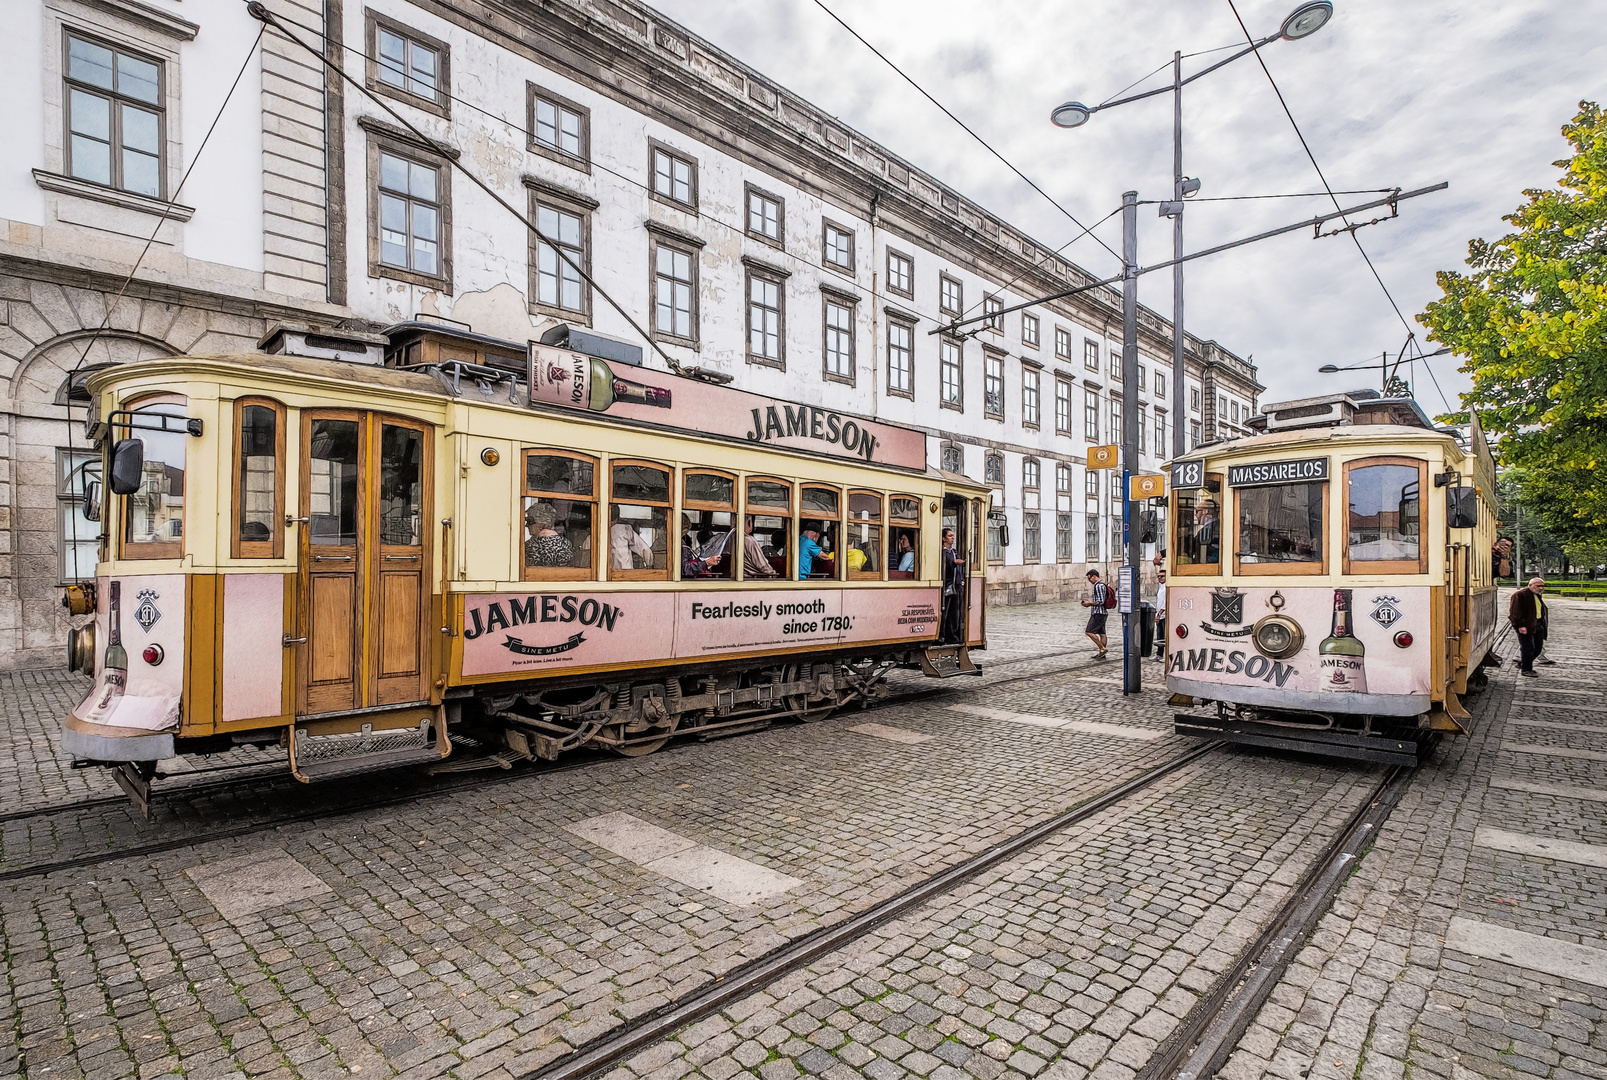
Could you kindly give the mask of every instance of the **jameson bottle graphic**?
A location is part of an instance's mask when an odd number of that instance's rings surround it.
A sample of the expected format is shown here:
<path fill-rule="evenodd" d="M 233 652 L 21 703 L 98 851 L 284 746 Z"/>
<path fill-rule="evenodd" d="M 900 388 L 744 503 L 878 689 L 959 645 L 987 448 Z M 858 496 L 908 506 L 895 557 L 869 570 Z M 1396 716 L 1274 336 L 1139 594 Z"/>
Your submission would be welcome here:
<path fill-rule="evenodd" d="M 541 347 L 531 343 L 531 403 L 545 403 L 598 412 L 606 411 L 619 401 L 668 409 L 671 405 L 671 390 L 649 386 L 617 376 L 607 362 L 597 357 Z"/>
<path fill-rule="evenodd" d="M 1335 589 L 1331 634 L 1318 645 L 1319 663 L 1319 690 L 1323 692 L 1344 693 L 1367 693 L 1367 688 L 1364 661 L 1365 647 L 1351 632 L 1352 589 Z"/>
<path fill-rule="evenodd" d="M 80 718 L 91 723 L 104 722 L 114 710 L 125 691 L 128 663 L 126 651 L 121 642 L 120 617 L 120 582 L 109 583 L 108 638 L 99 684 L 95 691 L 77 711 Z"/>

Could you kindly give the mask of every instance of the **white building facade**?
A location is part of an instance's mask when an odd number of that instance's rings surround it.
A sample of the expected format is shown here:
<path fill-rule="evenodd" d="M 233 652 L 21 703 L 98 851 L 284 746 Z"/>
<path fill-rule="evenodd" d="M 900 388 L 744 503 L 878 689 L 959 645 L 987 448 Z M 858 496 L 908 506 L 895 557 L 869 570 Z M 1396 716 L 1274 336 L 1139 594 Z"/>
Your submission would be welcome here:
<path fill-rule="evenodd" d="M 997 490 L 989 553 L 992 602 L 1075 599 L 1088 565 L 1109 569 L 1120 556 L 1120 502 L 1110 473 L 1085 468 L 1088 446 L 1118 441 L 1121 402 L 1135 398 L 1141 417 L 1141 470 L 1158 470 L 1180 422 L 1194 443 L 1236 436 L 1255 411 L 1260 388 L 1251 365 L 1213 343 L 1187 339 L 1189 411 L 1172 416 L 1171 328 L 1149 309 L 1140 310 L 1141 379 L 1131 388 L 1120 381 L 1120 296 L 1108 287 L 1006 316 L 963 338 L 931 334 L 940 325 L 1093 280 L 1089 275 L 920 170 L 633 0 L 558 0 L 542 5 L 466 0 L 273 0 L 267 7 L 357 83 L 355 87 L 273 29 L 251 50 L 261 26 L 240 4 L 166 0 L 28 0 L 0 49 L 0 78 L 13 104 L 0 123 L 9 153 L 0 183 L 0 665 L 56 664 L 66 626 L 56 585 L 92 573 L 93 539 L 74 522 L 83 436 L 63 383 L 83 366 L 185 352 L 252 351 L 277 325 L 308 325 L 317 337 L 374 344 L 385 326 L 422 316 L 448 319 L 499 338 L 523 342 L 561 321 L 640 343 L 633 321 L 678 363 L 762 394 L 916 426 L 928 432 L 931 465 L 989 481 Z M 467 177 L 465 169 L 532 221 L 587 271 L 594 288 Z"/>

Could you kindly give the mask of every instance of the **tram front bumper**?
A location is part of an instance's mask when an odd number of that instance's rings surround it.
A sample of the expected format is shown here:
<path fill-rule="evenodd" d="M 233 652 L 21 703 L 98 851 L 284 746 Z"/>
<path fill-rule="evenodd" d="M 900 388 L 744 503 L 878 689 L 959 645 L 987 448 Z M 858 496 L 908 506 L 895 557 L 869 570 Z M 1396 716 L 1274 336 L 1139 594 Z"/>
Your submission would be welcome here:
<path fill-rule="evenodd" d="M 61 733 L 61 749 L 74 760 L 114 763 L 163 760 L 175 756 L 174 733 L 104 734 L 104 727 L 97 731 L 85 729 L 98 727 L 86 724 L 69 715 L 64 722 Z"/>

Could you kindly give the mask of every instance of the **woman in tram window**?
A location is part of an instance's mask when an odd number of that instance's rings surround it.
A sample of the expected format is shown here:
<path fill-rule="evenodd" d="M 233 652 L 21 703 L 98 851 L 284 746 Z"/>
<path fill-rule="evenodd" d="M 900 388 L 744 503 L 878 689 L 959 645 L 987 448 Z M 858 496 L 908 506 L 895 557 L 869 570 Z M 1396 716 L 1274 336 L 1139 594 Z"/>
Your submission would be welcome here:
<path fill-rule="evenodd" d="M 525 513 L 525 521 L 529 536 L 525 543 L 525 565 L 540 567 L 570 567 L 574 562 L 575 550 L 571 542 L 556 530 L 556 515 L 551 502 L 532 500 Z"/>

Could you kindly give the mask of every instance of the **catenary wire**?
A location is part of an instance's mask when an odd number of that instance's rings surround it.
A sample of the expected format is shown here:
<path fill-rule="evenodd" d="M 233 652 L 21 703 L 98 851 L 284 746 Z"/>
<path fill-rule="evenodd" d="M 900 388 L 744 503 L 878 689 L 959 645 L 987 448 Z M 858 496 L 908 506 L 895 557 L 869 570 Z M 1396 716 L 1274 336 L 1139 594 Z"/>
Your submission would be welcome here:
<path fill-rule="evenodd" d="M 472 101 L 441 90 L 442 96 L 453 102 L 501 124 L 513 132 L 526 135 L 526 126 L 511 120 Z M 1088 227 L 1077 222 L 1081 231 L 1052 252 L 1058 256 L 1121 211 L 1119 206 Z M 588 163 L 595 170 L 605 173 L 646 192 L 652 192 L 650 184 L 591 159 Z M 744 227 L 724 220 L 700 207 L 699 217 L 740 236 L 750 235 Z M 276 12 L 276 20 L 328 41 L 327 32 Z M 779 255 L 794 264 L 813 269 L 825 269 L 823 264 L 808 260 L 790 251 L 780 249 Z M 337 47 L 366 62 L 382 62 L 354 46 L 340 42 Z M 1019 274 L 995 291 L 1000 294 L 1022 280 L 1023 275 Z M 974 313 L 981 305 L 980 300 L 969 307 L 966 314 Z"/>
<path fill-rule="evenodd" d="M 1085 227 L 1079 219 L 1006 158 L 978 133 L 938 101 L 895 63 L 862 36 L 820 0 L 814 0 L 815 4 L 849 33 L 881 59 L 918 92 L 975 139 L 996 158 L 1079 227 Z M 1120 262 L 1121 256 L 1100 238 L 1095 236 L 1095 240 Z"/>
<path fill-rule="evenodd" d="M 1275 194 L 1263 194 L 1213 197 L 1188 197 L 1189 204 L 1207 202 L 1261 200 L 1290 198 L 1325 197 L 1340 194 L 1385 194 L 1398 189 L 1392 188 L 1380 189 L 1350 189 L 1320 192 Z"/>

